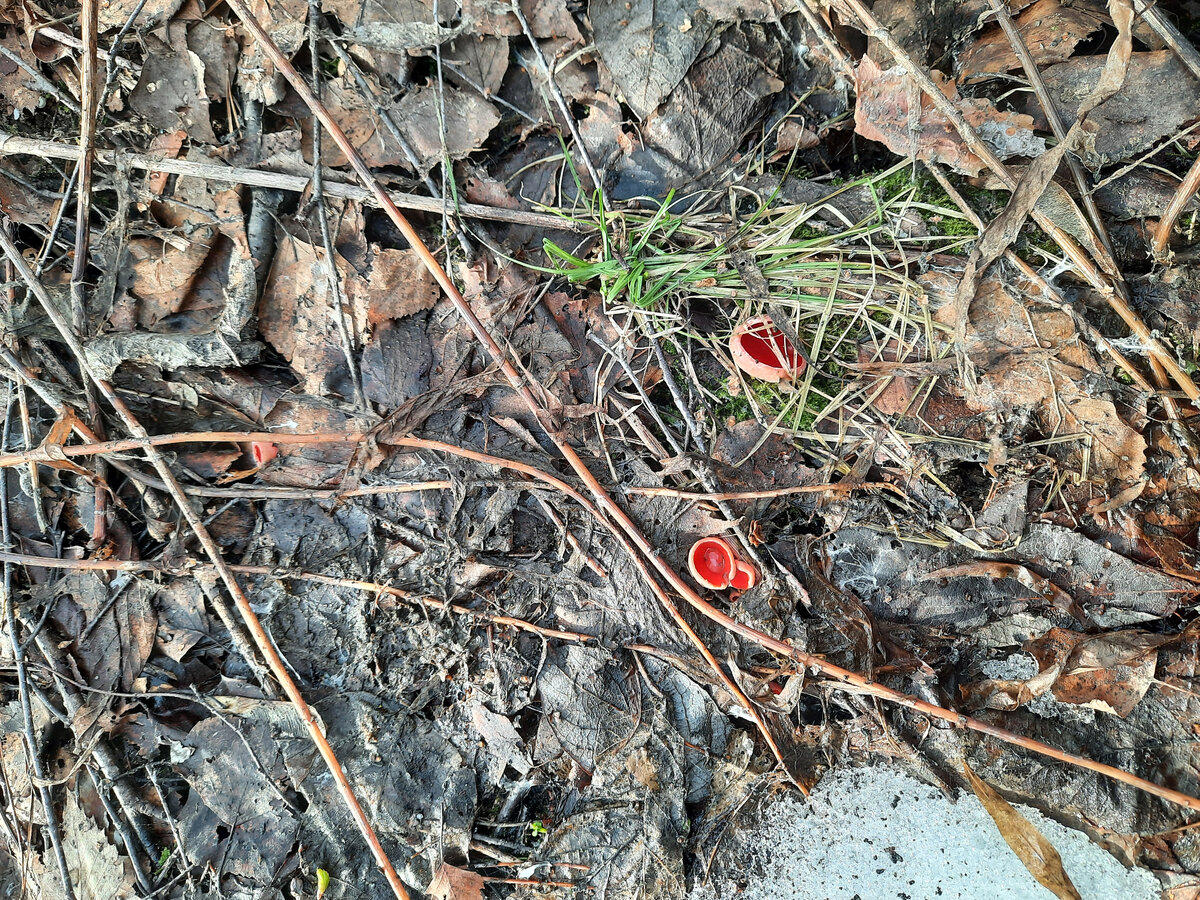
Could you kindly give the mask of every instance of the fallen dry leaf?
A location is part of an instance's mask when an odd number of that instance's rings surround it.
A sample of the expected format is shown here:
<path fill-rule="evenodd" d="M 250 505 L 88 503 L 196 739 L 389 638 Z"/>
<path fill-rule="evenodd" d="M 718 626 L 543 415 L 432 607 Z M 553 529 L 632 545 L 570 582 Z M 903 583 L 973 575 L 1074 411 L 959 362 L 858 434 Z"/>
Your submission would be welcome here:
<path fill-rule="evenodd" d="M 960 135 L 899 66 L 883 70 L 868 56 L 864 56 L 856 69 L 858 100 L 855 109 L 855 130 L 864 138 L 879 141 L 901 156 L 939 162 L 963 174 L 978 175 L 984 168 L 983 161 L 967 149 Z M 1017 156 L 1039 157 L 1045 150 L 1045 141 L 1033 133 L 1034 118 L 1027 115 L 1000 111 L 987 99 L 961 97 L 956 88 L 942 73 L 933 70 L 930 74 L 946 96 L 955 103 L 966 120 L 1001 159 Z M 919 117 L 913 114 L 913 101 L 919 103 Z"/>
<path fill-rule="evenodd" d="M 1088 2 L 1065 3 L 1060 0 L 1039 0 L 1015 18 L 1015 23 L 1035 62 L 1041 67 L 1064 61 L 1069 58 L 1079 44 L 1110 21 L 1102 3 Z M 958 81 L 963 84 L 1020 69 L 1021 65 L 1006 36 L 999 26 L 994 26 L 986 32 L 963 54 L 958 66 Z"/>
<path fill-rule="evenodd" d="M 6 118 L 18 118 L 22 114 L 37 108 L 42 99 L 42 92 L 28 71 L 7 57 L 0 57 L 0 96 L 6 101 L 4 112 Z M 38 67 L 38 61 L 31 50 L 20 39 L 15 33 L 11 33 L 0 39 L 0 44 L 34 68 Z"/>
<path fill-rule="evenodd" d="M 1071 595 L 1044 577 L 1021 565 L 993 560 L 981 560 L 975 562 L 938 569 L 925 576 L 923 580 L 940 578 L 945 579 L 964 577 L 982 577 L 992 579 L 1014 579 L 1061 610 L 1074 612 L 1078 609 L 1078 604 Z"/>
<path fill-rule="evenodd" d="M 443 862 L 439 866 L 427 890 L 428 895 L 436 900 L 480 900 L 484 882 L 482 876 L 468 870 L 449 865 Z"/>
<path fill-rule="evenodd" d="M 1055 628 L 1024 646 L 1037 659 L 1042 669 L 1041 678 L 1048 672 L 1056 673 L 1050 689 L 1057 700 L 1099 710 L 1125 718 L 1133 711 L 1153 682 L 1157 663 L 1157 649 L 1172 640 L 1171 636 L 1155 635 L 1133 630 L 1118 631 L 1089 637 L 1075 632 Z"/>
<path fill-rule="evenodd" d="M 965 391 L 966 404 L 977 411 L 1033 406 L 1046 432 L 1055 436 L 1080 435 L 1079 453 L 1089 450 L 1091 471 L 1123 485 L 1140 481 L 1146 465 L 1146 441 L 1139 431 L 1122 421 L 1113 398 L 1088 386 L 1100 366 L 1078 339 L 1070 316 L 1056 309 L 1026 304 L 1027 291 L 1004 282 L 991 271 L 980 282 L 966 328 L 966 351 L 978 372 L 978 383 Z M 952 279 L 932 274 L 921 278 L 939 307 L 934 317 L 943 322 L 952 323 L 954 305 L 950 296 L 958 287 Z"/>
<path fill-rule="evenodd" d="M 994 789 L 975 774 L 964 761 L 964 770 L 977 797 L 995 823 L 1005 841 L 1036 880 L 1061 900 L 1083 900 L 1063 867 L 1061 857 L 1049 840 Z"/>

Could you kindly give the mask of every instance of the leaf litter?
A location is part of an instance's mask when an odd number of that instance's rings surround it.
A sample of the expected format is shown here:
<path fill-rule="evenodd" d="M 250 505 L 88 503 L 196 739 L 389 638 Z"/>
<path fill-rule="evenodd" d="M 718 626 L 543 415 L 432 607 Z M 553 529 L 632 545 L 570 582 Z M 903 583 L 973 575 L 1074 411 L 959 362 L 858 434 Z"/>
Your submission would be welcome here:
<path fill-rule="evenodd" d="M 10 5 L 0 38 L 0 197 L 14 253 L 6 253 L 5 705 L 0 720 L 3 868 L 20 872 L 30 896 L 303 896 L 373 896 L 398 885 L 445 900 L 561 891 L 607 897 L 678 897 L 733 874 L 756 819 L 808 792 L 870 831 L 888 812 L 852 791 L 856 768 L 879 756 L 942 792 L 974 792 L 1029 874 L 1006 874 L 996 891 L 1048 889 L 1069 898 L 1080 848 L 1008 803 L 1032 804 L 1176 892 L 1200 871 L 1188 826 L 1197 802 L 1194 670 L 1200 451 L 1195 435 L 1194 197 L 1176 196 L 1196 153 L 1194 22 L 1135 15 L 1141 3 L 1012 3 L 1016 44 L 988 0 L 813 4 L 474 2 L 446 5 L 274 1 L 249 8 L 282 56 L 250 32 L 238 3 L 83 4 L 97 30 L 55 6 Z M 805 355 L 800 377 L 774 385 L 748 378 L 727 350 L 734 326 L 763 314 Z M 693 541 L 718 534 L 736 543 L 761 576 L 746 592 L 698 595 L 680 573 Z M 348 185 L 355 153 L 404 208 L 431 196 L 445 214 L 413 212 L 414 235 Z M 139 442 L 90 448 L 139 434 L 105 402 L 101 378 L 153 436 L 178 494 Z M 80 110 L 97 119 L 100 155 L 77 174 Z M 324 134 L 286 59 L 316 91 L 348 144 Z M 249 618 L 219 583 L 212 548 L 247 589 Z M 462 290 L 478 328 L 443 291 L 425 246 Z M 673 612 L 652 568 L 701 615 Z M 262 647 L 276 647 L 304 705 L 288 691 Z M 81 345 L 64 340 L 45 304 L 67 312 Z M 158 156 L 163 173 L 130 170 L 128 154 Z M 1175 199 L 1184 213 L 1159 233 L 1158 215 Z M 80 184 L 91 199 L 86 231 L 76 217 Z M 1073 130 L 1057 136 L 1044 102 Z"/>

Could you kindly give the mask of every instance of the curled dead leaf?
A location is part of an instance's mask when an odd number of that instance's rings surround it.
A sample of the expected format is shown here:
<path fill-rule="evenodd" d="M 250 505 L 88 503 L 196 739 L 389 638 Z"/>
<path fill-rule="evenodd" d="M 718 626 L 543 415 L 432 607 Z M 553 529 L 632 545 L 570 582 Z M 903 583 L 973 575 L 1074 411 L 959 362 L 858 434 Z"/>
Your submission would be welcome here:
<path fill-rule="evenodd" d="M 1036 880 L 1061 900 L 1083 900 L 1063 867 L 1059 853 L 1045 836 L 994 789 L 974 773 L 964 761 L 964 769 L 973 790 L 985 809 L 992 818 L 1005 841 Z"/>

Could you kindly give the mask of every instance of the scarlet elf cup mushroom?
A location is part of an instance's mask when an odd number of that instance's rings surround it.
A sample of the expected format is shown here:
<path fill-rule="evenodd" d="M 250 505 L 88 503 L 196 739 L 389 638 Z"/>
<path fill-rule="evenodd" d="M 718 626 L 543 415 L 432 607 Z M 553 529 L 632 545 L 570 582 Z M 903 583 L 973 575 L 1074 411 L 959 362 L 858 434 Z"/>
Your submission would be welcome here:
<path fill-rule="evenodd" d="M 735 364 L 747 374 L 756 379 L 773 383 L 795 380 L 806 369 L 807 363 L 802 353 L 767 316 L 763 315 L 750 318 L 735 327 L 730 337 L 729 348 Z"/>
<path fill-rule="evenodd" d="M 742 560 L 730 542 L 720 537 L 706 537 L 696 541 L 689 552 L 688 563 L 690 572 L 699 583 L 713 590 L 723 590 L 731 587 L 738 590 L 746 590 L 757 584 L 758 572 L 754 566 Z"/>

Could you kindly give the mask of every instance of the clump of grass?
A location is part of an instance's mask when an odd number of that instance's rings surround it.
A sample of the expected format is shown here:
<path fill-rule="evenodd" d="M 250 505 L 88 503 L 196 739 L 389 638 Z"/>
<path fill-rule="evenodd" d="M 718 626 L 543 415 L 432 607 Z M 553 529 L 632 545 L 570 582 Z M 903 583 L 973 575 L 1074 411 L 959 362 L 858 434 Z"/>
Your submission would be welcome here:
<path fill-rule="evenodd" d="M 585 258 L 546 240 L 544 249 L 559 273 L 575 283 L 592 283 L 599 289 L 610 312 L 627 311 L 647 335 L 673 336 L 682 343 L 701 342 L 729 366 L 723 340 L 729 333 L 697 334 L 683 312 L 689 302 L 702 300 L 727 312 L 729 329 L 742 318 L 768 311 L 786 315 L 811 362 L 799 384 L 786 388 L 742 382 L 740 390 L 730 391 L 724 382 L 702 385 L 718 419 L 753 417 L 796 436 L 815 437 L 819 422 L 840 409 L 856 416 L 867 408 L 870 389 L 854 369 L 861 354 L 872 360 L 924 360 L 939 352 L 939 341 L 920 286 L 905 272 L 915 255 L 959 249 L 975 235 L 932 179 L 913 179 L 909 165 L 848 182 L 821 203 L 803 207 L 779 202 L 778 194 L 761 201 L 747 219 L 733 227 L 726 216 L 690 214 L 676 208 L 673 194 L 649 211 L 604 212 L 598 204 L 589 211 L 600 238 L 594 252 Z M 859 221 L 848 221 L 839 197 L 849 191 L 871 198 L 873 208 Z M 738 269 L 747 260 L 762 276 L 757 294 Z M 920 229 L 915 223 L 937 220 L 941 229 Z"/>

